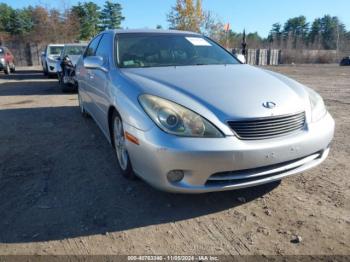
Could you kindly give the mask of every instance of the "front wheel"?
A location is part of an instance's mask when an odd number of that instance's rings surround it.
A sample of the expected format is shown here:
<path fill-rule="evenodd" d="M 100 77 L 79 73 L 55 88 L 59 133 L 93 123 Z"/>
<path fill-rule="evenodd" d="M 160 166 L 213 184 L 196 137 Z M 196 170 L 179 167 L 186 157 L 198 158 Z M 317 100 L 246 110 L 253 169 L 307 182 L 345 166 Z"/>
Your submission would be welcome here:
<path fill-rule="evenodd" d="M 118 163 L 124 177 L 128 179 L 135 179 L 136 177 L 134 173 L 133 172 L 129 156 L 127 151 L 126 144 L 125 136 L 121 117 L 115 112 L 112 118 L 112 133 L 113 135 L 112 140 L 113 146 L 116 152 Z"/>
<path fill-rule="evenodd" d="M 16 69 L 15 65 L 13 62 L 11 69 L 10 67 L 10 72 L 13 73 L 15 73 Z"/>
<path fill-rule="evenodd" d="M 11 72 L 11 70 L 9 64 L 6 64 L 4 71 L 5 74 L 9 75 Z"/>
<path fill-rule="evenodd" d="M 47 63 L 45 63 L 45 68 L 43 65 L 43 72 L 44 76 L 47 76 L 48 74 L 48 70 Z"/>

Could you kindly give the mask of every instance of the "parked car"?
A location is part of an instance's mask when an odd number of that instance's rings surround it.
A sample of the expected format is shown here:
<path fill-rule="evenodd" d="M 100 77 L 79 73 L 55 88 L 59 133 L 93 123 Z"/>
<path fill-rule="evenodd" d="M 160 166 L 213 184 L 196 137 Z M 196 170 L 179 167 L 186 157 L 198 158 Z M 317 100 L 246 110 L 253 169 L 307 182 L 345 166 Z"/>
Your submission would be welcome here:
<path fill-rule="evenodd" d="M 229 190 L 254 186 L 279 180 L 307 170 L 318 165 L 326 159 L 334 133 L 334 120 L 327 111 L 321 96 L 311 89 L 283 75 L 241 63 L 230 53 L 210 39 L 195 33 L 179 31 L 139 30 L 141 31 L 116 30 L 102 32 L 92 40 L 77 65 L 78 95 L 79 106 L 83 115 L 91 115 L 114 148 L 121 171 L 125 177 L 132 178 L 138 176 L 157 188 L 171 192 L 194 193 Z"/>
<path fill-rule="evenodd" d="M 56 65 L 58 77 L 59 84 L 63 92 L 68 91 L 72 89 L 76 89 L 75 67 L 78 60 L 84 52 L 87 45 L 85 44 L 78 44 L 65 44 L 60 56 L 58 60 Z"/>
<path fill-rule="evenodd" d="M 15 60 L 13 55 L 10 50 L 6 47 L 2 46 L 0 46 L 0 70 L 3 70 L 5 74 L 9 74 L 15 72 Z"/>
<path fill-rule="evenodd" d="M 57 74 L 57 70 L 56 66 L 57 64 L 57 60 L 60 56 L 62 49 L 63 51 L 64 45 L 62 44 L 50 44 L 48 45 L 47 45 L 44 52 L 42 52 L 41 59 L 42 66 L 44 75 L 51 76 L 56 76 Z"/>
<path fill-rule="evenodd" d="M 350 66 L 350 55 L 349 57 L 345 57 L 341 60 L 340 65 L 341 66 Z"/>

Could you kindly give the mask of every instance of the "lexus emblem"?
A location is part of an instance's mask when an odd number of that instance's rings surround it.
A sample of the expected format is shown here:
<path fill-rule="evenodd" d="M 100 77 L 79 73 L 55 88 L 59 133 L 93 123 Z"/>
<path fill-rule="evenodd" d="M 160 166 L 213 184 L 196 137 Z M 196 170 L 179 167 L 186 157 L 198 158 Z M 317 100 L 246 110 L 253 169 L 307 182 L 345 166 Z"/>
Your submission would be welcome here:
<path fill-rule="evenodd" d="M 273 109 L 276 105 L 274 102 L 268 101 L 266 102 L 265 102 L 261 105 L 264 105 L 262 106 L 268 109 Z"/>

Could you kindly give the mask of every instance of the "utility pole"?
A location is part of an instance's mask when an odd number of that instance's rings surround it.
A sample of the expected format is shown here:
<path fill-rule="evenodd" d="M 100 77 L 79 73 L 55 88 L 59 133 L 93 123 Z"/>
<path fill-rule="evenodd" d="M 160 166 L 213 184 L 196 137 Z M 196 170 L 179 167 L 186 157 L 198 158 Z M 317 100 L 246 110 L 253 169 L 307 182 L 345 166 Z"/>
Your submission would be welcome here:
<path fill-rule="evenodd" d="M 242 45 L 241 43 L 242 49 L 242 56 L 243 54 L 246 58 L 247 61 L 247 50 L 246 35 L 245 30 L 244 28 L 243 34 Z"/>

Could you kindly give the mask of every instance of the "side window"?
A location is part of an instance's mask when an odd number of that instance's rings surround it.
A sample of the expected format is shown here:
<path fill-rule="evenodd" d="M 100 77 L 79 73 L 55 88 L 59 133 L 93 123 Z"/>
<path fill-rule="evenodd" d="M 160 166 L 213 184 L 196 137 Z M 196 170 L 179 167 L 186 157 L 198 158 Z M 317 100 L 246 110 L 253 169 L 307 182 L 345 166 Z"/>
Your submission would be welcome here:
<path fill-rule="evenodd" d="M 98 36 L 94 39 L 92 41 L 87 48 L 85 52 L 84 57 L 90 56 L 94 56 L 95 54 L 95 52 L 101 38 L 101 35 Z"/>
<path fill-rule="evenodd" d="M 110 50 L 112 46 L 111 39 L 109 34 L 104 34 L 101 39 L 97 49 L 96 52 L 96 56 L 100 56 L 104 58 L 104 59 L 108 59 L 108 57 L 111 51 Z"/>

